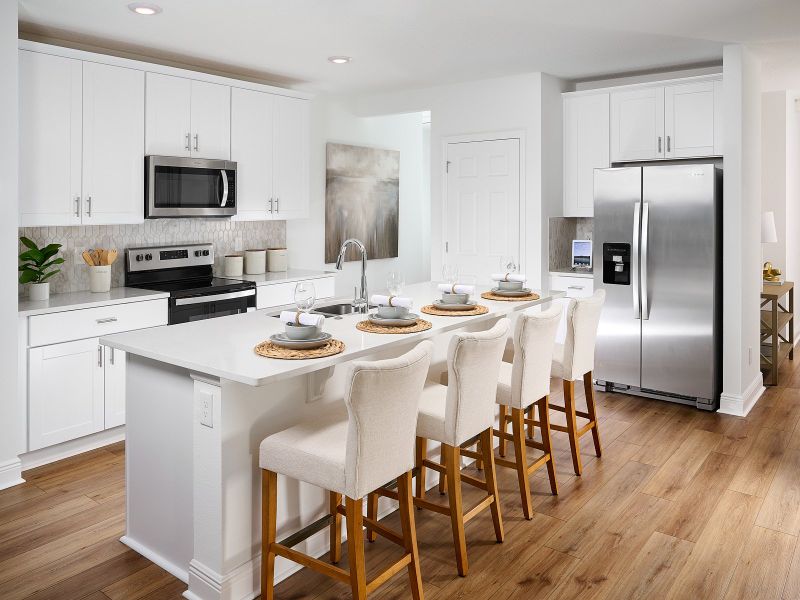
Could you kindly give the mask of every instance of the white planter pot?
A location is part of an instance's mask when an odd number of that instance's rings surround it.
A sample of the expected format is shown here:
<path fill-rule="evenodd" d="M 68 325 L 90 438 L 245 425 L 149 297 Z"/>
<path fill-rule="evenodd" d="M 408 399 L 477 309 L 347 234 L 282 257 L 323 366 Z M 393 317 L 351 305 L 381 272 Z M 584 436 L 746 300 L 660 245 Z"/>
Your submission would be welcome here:
<path fill-rule="evenodd" d="M 33 283 L 29 284 L 29 299 L 32 301 L 44 301 L 49 299 L 49 282 L 45 282 L 41 283 Z"/>
<path fill-rule="evenodd" d="M 91 292 L 98 293 L 109 292 L 111 284 L 111 265 L 103 265 L 99 266 L 89 266 L 89 283 Z"/>

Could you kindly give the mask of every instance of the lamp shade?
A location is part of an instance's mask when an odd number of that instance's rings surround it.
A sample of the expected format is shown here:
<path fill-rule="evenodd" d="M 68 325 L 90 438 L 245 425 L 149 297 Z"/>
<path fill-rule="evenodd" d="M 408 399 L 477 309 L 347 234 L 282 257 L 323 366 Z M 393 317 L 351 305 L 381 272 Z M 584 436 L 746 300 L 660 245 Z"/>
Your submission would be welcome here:
<path fill-rule="evenodd" d="M 762 213 L 761 234 L 761 243 L 775 243 L 778 241 L 774 215 L 774 211 L 767 211 Z"/>

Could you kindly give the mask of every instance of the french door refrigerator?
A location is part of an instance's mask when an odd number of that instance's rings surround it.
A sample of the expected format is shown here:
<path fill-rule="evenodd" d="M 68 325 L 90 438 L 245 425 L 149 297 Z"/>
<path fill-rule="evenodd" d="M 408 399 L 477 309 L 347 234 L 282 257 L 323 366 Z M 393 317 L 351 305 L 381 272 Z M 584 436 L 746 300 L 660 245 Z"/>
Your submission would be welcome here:
<path fill-rule="evenodd" d="M 594 377 L 599 388 L 694 405 L 705 410 L 718 410 L 721 372 L 721 192 L 722 172 L 712 164 L 672 164 L 660 166 L 631 166 L 596 170 L 594 182 L 594 287 L 606 290 L 606 301 L 598 328 Z"/>

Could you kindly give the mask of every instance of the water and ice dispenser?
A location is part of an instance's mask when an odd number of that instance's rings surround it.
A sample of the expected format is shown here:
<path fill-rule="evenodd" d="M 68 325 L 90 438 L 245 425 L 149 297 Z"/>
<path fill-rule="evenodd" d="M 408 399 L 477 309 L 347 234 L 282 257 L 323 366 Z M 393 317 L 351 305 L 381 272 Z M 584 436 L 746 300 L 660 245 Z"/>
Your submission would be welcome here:
<path fill-rule="evenodd" d="M 630 285 L 631 253 L 631 244 L 623 243 L 603 243 L 603 283 L 614 285 Z"/>

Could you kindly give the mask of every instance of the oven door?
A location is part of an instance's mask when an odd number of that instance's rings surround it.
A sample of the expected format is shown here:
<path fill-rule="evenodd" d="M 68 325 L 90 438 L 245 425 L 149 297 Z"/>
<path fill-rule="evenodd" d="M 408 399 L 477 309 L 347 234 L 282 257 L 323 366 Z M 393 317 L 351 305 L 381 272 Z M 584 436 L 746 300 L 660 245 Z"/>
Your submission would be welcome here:
<path fill-rule="evenodd" d="M 256 289 L 249 289 L 211 295 L 172 299 L 170 303 L 168 320 L 170 325 L 244 313 L 256 306 Z"/>
<path fill-rule="evenodd" d="M 228 217 L 236 214 L 236 163 L 230 161 L 158 156 L 147 156 L 146 161 L 146 186 L 147 193 L 145 209 L 146 218 L 181 217 Z"/>

